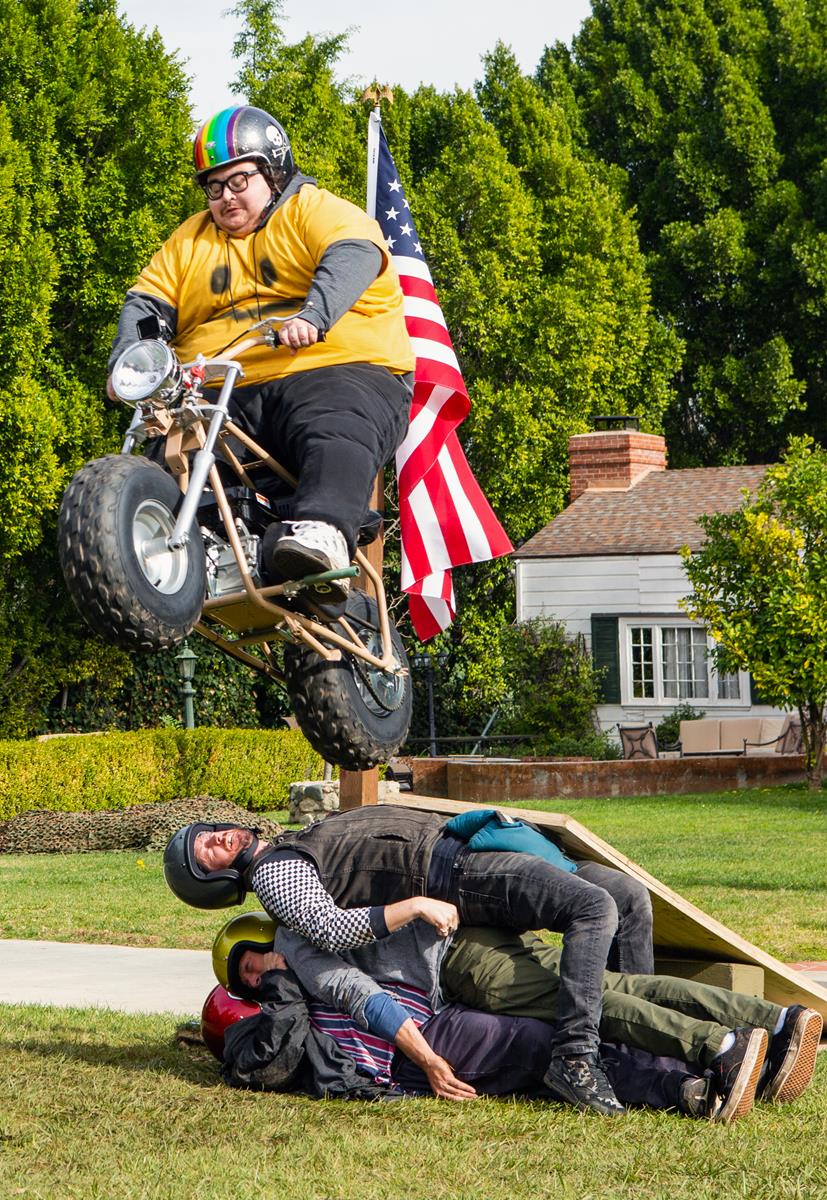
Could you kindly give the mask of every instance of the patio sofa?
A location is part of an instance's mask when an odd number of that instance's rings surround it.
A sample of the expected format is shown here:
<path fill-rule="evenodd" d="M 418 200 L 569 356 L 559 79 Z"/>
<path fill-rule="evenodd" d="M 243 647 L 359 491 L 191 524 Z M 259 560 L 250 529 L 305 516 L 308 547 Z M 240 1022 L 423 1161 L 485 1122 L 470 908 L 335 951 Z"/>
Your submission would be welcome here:
<path fill-rule="evenodd" d="M 681 721 L 679 739 L 681 757 L 707 755 L 734 754 L 758 755 L 772 753 L 800 753 L 800 726 L 798 720 L 788 715 L 783 717 L 704 718 Z"/>

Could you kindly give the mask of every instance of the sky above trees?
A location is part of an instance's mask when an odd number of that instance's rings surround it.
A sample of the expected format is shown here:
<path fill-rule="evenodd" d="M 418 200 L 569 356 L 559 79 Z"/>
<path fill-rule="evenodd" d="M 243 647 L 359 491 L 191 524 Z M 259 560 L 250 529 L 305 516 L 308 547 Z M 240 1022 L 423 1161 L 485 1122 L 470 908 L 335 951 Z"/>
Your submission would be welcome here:
<path fill-rule="evenodd" d="M 359 0 L 344 7 L 338 0 L 318 0 L 310 7 L 287 0 L 284 6 L 283 29 L 288 42 L 298 41 L 307 34 L 338 34 L 350 28 L 348 47 L 337 65 L 337 77 L 368 83 L 378 76 L 382 82 L 397 83 L 412 91 L 421 81 L 449 91 L 456 84 L 469 89 L 482 74 L 481 56 L 501 40 L 512 47 L 520 66 L 529 73 L 538 65 L 544 46 L 558 40 L 569 42 L 591 10 L 590 0 L 513 0 L 507 7 L 489 0 L 446 4 L 441 0 L 421 0 L 415 7 L 388 5 L 385 0 Z M 136 27 L 157 27 L 169 51 L 178 51 L 192 77 L 191 100 L 195 116 L 204 117 L 235 101 L 229 87 L 236 70 L 231 52 L 233 39 L 241 23 L 226 0 L 199 0 L 196 20 L 190 6 L 170 4 L 168 0 L 119 0 L 118 9 Z"/>

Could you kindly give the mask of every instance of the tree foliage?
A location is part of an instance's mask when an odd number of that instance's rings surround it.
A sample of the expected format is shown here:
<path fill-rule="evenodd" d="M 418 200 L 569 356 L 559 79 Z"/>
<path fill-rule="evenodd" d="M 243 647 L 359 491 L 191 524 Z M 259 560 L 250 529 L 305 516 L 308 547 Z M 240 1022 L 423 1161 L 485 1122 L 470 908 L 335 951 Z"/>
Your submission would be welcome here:
<path fill-rule="evenodd" d="M 47 711 L 46 726 L 52 732 L 84 732 L 96 730 L 133 730 L 183 725 L 183 703 L 177 651 L 173 651 L 124 657 L 125 671 L 102 678 L 94 671 L 94 663 L 80 662 L 76 681 L 66 683 Z M 278 726 L 288 709 L 285 693 L 277 684 L 258 677 L 246 666 L 230 658 L 206 640 L 193 637 L 189 646 L 196 656 L 194 683 L 194 714 L 196 727 L 251 728 Z"/>
<path fill-rule="evenodd" d="M 159 242 L 192 207 L 185 75 L 155 35 L 136 34 L 116 12 L 115 1 L 0 0 L 7 53 L 0 65 L 6 107 L 0 106 L 0 286 L 7 318 L 0 339 L 0 566 L 12 600 L 0 602 L 0 669 L 17 701 L 7 732 L 26 732 L 42 720 L 43 702 L 84 671 L 99 678 L 133 671 L 125 657 L 99 646 L 85 650 L 79 625 L 61 600 L 52 550 L 55 508 L 69 475 L 80 462 L 117 446 L 121 417 L 103 409 L 100 392 L 109 343 L 123 293 Z M 635 412 L 645 429 L 660 429 L 681 355 L 679 339 L 654 314 L 646 271 L 620 171 L 605 168 L 583 144 L 573 89 L 559 98 L 521 73 L 511 52 L 500 45 L 486 59 L 478 93 L 395 90 L 395 104 L 384 114 L 389 141 L 408 194 L 471 394 L 473 411 L 460 432 L 472 467 L 515 544 L 525 539 L 561 510 L 567 495 L 567 437 L 588 430 L 594 413 Z M 346 33 L 287 44 L 280 26 L 280 0 L 241 0 L 237 7 L 238 97 L 274 112 L 288 128 L 301 169 L 360 205 L 364 203 L 366 109 L 334 73 Z M 449 659 L 441 676 L 449 680 L 455 720 L 475 728 L 507 692 L 499 630 L 513 618 L 511 564 L 502 561 L 456 572 L 459 620 L 433 649 Z M 390 547 L 389 591 L 395 591 L 395 548 Z"/>
<path fill-rule="evenodd" d="M 827 434 L 824 329 L 827 312 L 827 116 L 823 102 L 827 77 L 827 10 L 816 0 L 594 0 L 593 12 L 569 51 L 561 45 L 548 49 L 537 75 L 543 93 L 578 111 L 577 137 L 597 158 L 623 169 L 649 260 L 656 310 L 686 343 L 686 356 L 678 381 L 678 398 L 664 422 L 673 466 L 773 461 L 793 433 Z"/>
<path fill-rule="evenodd" d="M 575 145 L 564 109 L 522 75 L 511 52 L 500 45 L 486 59 L 477 97 L 461 90 L 445 95 L 425 86 L 410 95 L 394 85 L 394 105 L 383 113 L 387 136 L 406 191 L 471 396 L 472 411 L 459 433 L 472 467 L 515 545 L 527 538 L 564 507 L 567 489 L 567 444 L 570 434 L 588 431 L 593 413 L 637 413 L 644 428 L 658 429 L 671 396 L 669 381 L 680 361 L 679 341 L 653 314 L 645 265 L 616 174 L 605 171 Z M 245 0 L 235 11 L 246 20 L 237 48 L 242 56 L 238 90 L 279 116 L 291 134 L 301 166 L 331 188 L 363 205 L 366 114 L 364 106 L 334 82 L 333 69 L 344 44 L 343 36 L 286 45 L 278 25 L 281 5 L 270 0 Z M 508 561 L 461 569 L 455 576 L 460 612 L 452 630 L 438 639 L 433 651 L 450 659 L 438 675 L 462 721 L 478 726 L 505 692 L 499 629 L 512 620 L 514 597 Z M 391 569 L 398 557 L 387 547 Z"/>
<path fill-rule="evenodd" d="M 64 487 L 79 463 L 118 446 L 121 415 L 106 411 L 102 397 L 103 371 L 123 295 L 150 254 L 190 207 L 187 80 L 181 67 L 164 49 L 158 36 L 138 33 L 117 16 L 115 0 L 75 3 L 70 0 L 0 0 L 0 240 L 0 661 L 0 691 L 4 699 L 0 731 L 20 735 L 42 724 L 44 706 L 61 685 L 90 674 L 123 676 L 129 670 L 125 657 L 90 641 L 62 591 L 54 550 L 55 512 Z"/>
<path fill-rule="evenodd" d="M 503 627 L 500 637 L 507 696 L 502 706 L 502 715 L 496 722 L 496 732 L 532 734 L 536 753 L 568 752 L 579 743 L 585 752 L 594 751 L 597 738 L 596 708 L 600 694 L 600 679 L 583 639 L 571 636 L 563 624 L 548 618 L 540 617 Z M 599 751 L 594 757 L 605 757 Z"/>
<path fill-rule="evenodd" d="M 827 451 L 807 437 L 793 439 L 781 462 L 769 468 L 755 498 L 746 497 L 740 510 L 699 519 L 707 537 L 699 552 L 683 551 L 686 572 L 694 591 L 683 603 L 691 618 L 704 622 L 716 642 L 715 661 L 720 672 L 750 671 L 762 696 L 775 706 L 799 711 L 811 787 L 820 787 L 824 772 L 827 690 Z"/>

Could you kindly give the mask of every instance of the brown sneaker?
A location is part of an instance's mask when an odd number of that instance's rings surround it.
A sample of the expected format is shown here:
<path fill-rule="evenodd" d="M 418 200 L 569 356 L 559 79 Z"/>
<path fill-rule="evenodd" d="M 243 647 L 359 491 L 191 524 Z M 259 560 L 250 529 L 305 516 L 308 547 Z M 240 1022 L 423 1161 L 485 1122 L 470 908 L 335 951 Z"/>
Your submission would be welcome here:
<path fill-rule="evenodd" d="M 798 1098 L 809 1084 L 813 1074 L 823 1024 L 821 1016 L 817 1011 L 798 1005 L 792 1005 L 788 1009 L 784 1023 L 780 1031 L 771 1038 L 770 1049 L 767 1057 L 763 1083 L 758 1094 L 760 1099 L 780 1103 L 789 1102 Z"/>
<path fill-rule="evenodd" d="M 712 1119 L 722 1123 L 728 1123 L 744 1116 L 751 1111 L 768 1043 L 768 1034 L 764 1028 L 744 1028 L 734 1030 L 735 1041 L 729 1050 L 717 1055 L 710 1065 L 715 1089 L 723 1101 Z"/>

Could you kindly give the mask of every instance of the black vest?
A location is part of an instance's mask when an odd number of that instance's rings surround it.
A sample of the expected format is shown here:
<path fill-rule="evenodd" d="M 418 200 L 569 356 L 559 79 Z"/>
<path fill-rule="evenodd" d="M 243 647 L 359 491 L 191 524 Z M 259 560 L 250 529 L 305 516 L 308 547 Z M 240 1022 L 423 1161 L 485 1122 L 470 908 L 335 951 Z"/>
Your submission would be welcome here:
<path fill-rule="evenodd" d="M 437 814 L 387 806 L 372 806 L 332 815 L 299 831 L 288 831 L 273 842 L 273 850 L 295 850 L 315 865 L 323 885 L 338 906 L 345 908 L 387 904 L 425 894 L 431 855 L 445 819 Z M 251 876 L 271 851 L 257 858 L 245 874 L 245 883 L 249 891 Z"/>

